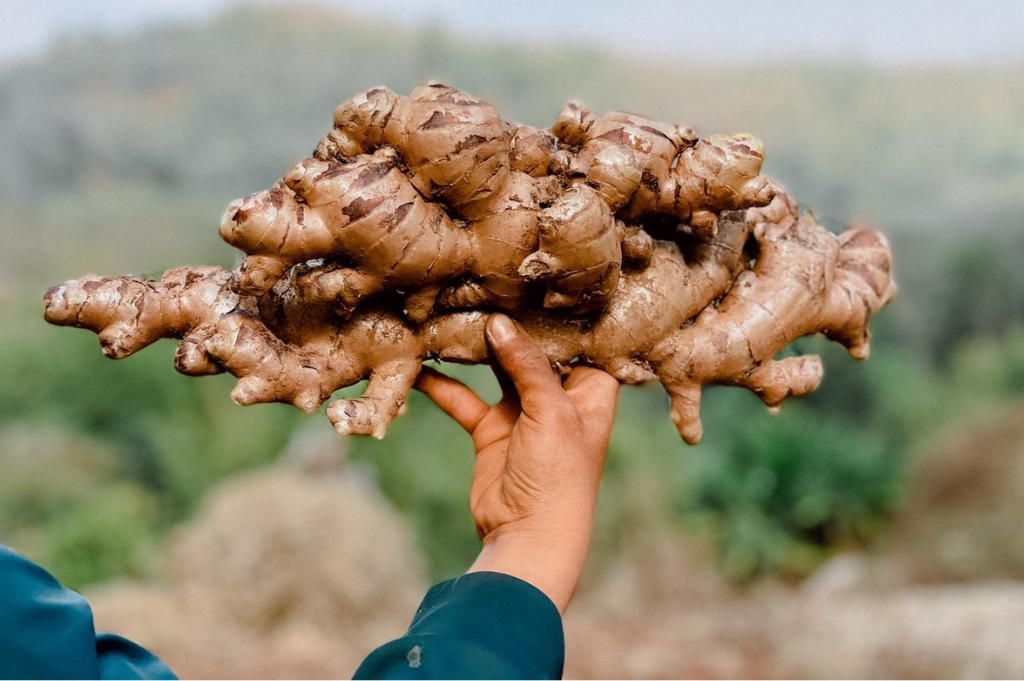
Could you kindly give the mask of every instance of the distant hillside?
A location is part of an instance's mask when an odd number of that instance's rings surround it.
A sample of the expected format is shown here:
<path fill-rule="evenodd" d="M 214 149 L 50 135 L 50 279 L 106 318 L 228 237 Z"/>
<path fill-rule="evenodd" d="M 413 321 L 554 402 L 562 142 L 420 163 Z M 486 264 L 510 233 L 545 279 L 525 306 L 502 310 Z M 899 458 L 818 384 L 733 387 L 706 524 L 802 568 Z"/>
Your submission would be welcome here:
<path fill-rule="evenodd" d="M 768 169 L 828 220 L 867 218 L 889 225 L 916 225 L 977 217 L 980 209 L 1001 220 L 1019 210 L 1024 192 L 1024 67 L 1008 70 L 949 70 L 896 72 L 837 65 L 711 70 L 700 64 L 659 64 L 589 50 L 473 42 L 438 30 L 415 32 L 357 20 L 320 8 L 242 6 L 204 25 L 156 27 L 128 37 L 78 36 L 61 41 L 40 58 L 0 72 L 0 150 L 8 170 L 0 179 L 0 200 L 32 199 L 71 187 L 140 180 L 163 188 L 208 191 L 229 197 L 264 186 L 310 149 L 329 125 L 332 107 L 352 93 L 380 83 L 402 92 L 433 76 L 493 100 L 508 117 L 548 126 L 566 98 L 579 97 L 598 110 L 624 108 L 697 125 L 702 132 L 748 130 L 766 140 Z"/>

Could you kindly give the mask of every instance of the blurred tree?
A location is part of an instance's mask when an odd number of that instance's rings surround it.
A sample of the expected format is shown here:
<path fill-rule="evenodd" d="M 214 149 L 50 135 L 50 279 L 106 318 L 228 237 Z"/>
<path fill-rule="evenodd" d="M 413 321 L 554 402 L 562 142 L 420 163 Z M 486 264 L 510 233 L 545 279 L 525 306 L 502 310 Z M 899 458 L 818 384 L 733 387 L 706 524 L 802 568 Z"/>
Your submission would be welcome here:
<path fill-rule="evenodd" d="M 945 264 L 939 269 L 943 274 L 943 283 L 939 298 L 946 303 L 941 307 L 939 332 L 933 340 L 936 354 L 940 361 L 946 361 L 953 350 L 967 339 L 973 337 L 1001 336 L 1010 327 L 1019 323 L 1024 316 L 1024 290 L 1019 277 L 1014 277 L 1014 271 L 1019 269 L 1000 250 L 1001 245 L 987 240 L 970 240 L 949 253 Z"/>

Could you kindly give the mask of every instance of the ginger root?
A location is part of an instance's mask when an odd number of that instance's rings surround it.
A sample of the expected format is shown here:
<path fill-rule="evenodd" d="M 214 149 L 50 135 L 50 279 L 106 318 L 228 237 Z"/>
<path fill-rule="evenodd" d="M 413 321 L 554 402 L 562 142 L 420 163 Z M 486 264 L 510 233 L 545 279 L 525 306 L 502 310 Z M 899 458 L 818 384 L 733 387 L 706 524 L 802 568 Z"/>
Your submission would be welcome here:
<path fill-rule="evenodd" d="M 788 397 L 814 391 L 822 379 L 822 362 L 815 356 L 774 359 L 794 339 L 819 332 L 842 344 L 859 360 L 868 357 L 868 319 L 895 296 L 889 248 L 882 234 L 861 227 L 835 237 L 798 209 L 791 197 L 761 174 L 761 144 L 747 135 L 698 137 L 691 129 L 659 123 L 634 114 L 613 113 L 599 119 L 579 104 L 567 104 L 551 131 L 506 123 L 486 101 L 434 83 L 404 97 L 376 87 L 338 106 L 332 131 L 274 187 L 231 203 L 221 222 L 221 236 L 246 254 L 237 272 L 207 266 L 171 269 L 157 282 L 134 277 L 85 277 L 48 290 L 44 302 L 47 322 L 92 330 L 109 358 L 123 358 L 162 338 L 181 339 L 174 366 L 183 373 L 197 376 L 227 371 L 239 379 L 231 395 L 238 404 L 282 401 L 313 412 L 343 387 L 369 379 L 361 398 L 331 401 L 326 412 L 338 433 L 382 436 L 402 408 L 425 359 L 481 364 L 489 360 L 483 330 L 491 309 L 505 309 L 518 319 L 561 371 L 583 361 L 603 369 L 624 383 L 662 382 L 671 397 L 671 415 L 685 442 L 700 441 L 700 390 L 711 383 L 746 387 L 774 410 Z"/>
<path fill-rule="evenodd" d="M 544 280 L 549 292 L 543 304 L 581 314 L 599 308 L 613 290 L 622 264 L 622 232 L 607 205 L 592 190 L 567 192 L 558 178 L 546 173 L 553 137 L 549 133 L 505 123 L 491 105 L 452 88 L 438 84 L 417 88 L 409 98 L 378 87 L 349 99 L 335 110 L 335 129 L 321 141 L 313 157 L 295 166 L 276 187 L 233 203 L 222 220 L 220 236 L 247 254 L 233 285 L 239 293 L 262 295 L 293 266 L 312 259 L 328 258 L 346 264 L 304 286 L 312 300 L 333 299 L 340 313 L 349 314 L 362 299 L 385 290 L 406 290 L 405 314 L 415 323 L 427 319 L 439 295 L 444 308 L 470 308 L 486 304 L 516 311 L 526 303 L 529 281 Z M 519 265 L 532 253 L 534 265 L 523 270 Z"/>

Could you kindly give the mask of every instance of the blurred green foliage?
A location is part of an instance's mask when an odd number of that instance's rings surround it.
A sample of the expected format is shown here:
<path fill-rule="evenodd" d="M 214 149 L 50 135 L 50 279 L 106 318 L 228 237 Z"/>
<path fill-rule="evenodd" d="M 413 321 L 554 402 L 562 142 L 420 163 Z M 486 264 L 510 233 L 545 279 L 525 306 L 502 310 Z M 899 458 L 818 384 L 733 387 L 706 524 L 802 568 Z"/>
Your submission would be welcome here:
<path fill-rule="evenodd" d="M 148 490 L 135 483 L 106 484 L 91 490 L 88 495 L 67 512 L 52 516 L 43 527 L 47 543 L 41 560 L 57 574 L 64 575 L 70 585 L 80 585 L 101 581 L 115 575 L 146 576 L 151 566 L 153 545 L 161 529 L 157 521 L 157 498 Z"/>
<path fill-rule="evenodd" d="M 568 98 L 582 98 L 597 111 L 622 108 L 695 125 L 703 132 L 751 130 L 765 141 L 768 171 L 837 231 L 850 221 L 868 220 L 891 235 L 901 297 L 873 322 L 873 356 L 860 364 L 821 339 L 802 339 L 789 352 L 824 354 L 827 377 L 820 391 L 770 416 L 754 396 L 734 389 L 709 389 L 704 399 L 705 442 L 685 448 L 672 426 L 661 387 L 625 388 L 612 438 L 593 555 L 598 564 L 630 538 L 666 524 L 712 531 L 726 573 L 742 581 L 766 572 L 803 575 L 833 551 L 875 538 L 901 497 L 907 460 L 936 430 L 977 418 L 1024 392 L 1024 153 L 1024 72 L 1021 67 L 895 71 L 841 64 L 712 68 L 635 61 L 587 48 L 474 42 L 437 28 L 416 32 L 351 19 L 327 10 L 241 6 L 202 26 L 158 26 L 135 35 L 66 37 L 41 56 L 0 71 L 0 151 L 10 171 L 0 177 L 0 536 L 41 561 L 74 587 L 122 574 L 147 575 L 169 527 L 188 517 L 208 489 L 228 475 L 275 460 L 305 415 L 281 405 L 238 408 L 229 401 L 231 378 L 186 379 L 172 371 L 173 344 L 160 344 L 120 363 L 104 359 L 92 334 L 48 328 L 39 317 L 39 301 L 45 287 L 87 273 L 157 272 L 187 262 L 233 266 L 237 256 L 216 237 L 217 218 L 230 200 L 273 183 L 326 132 L 333 106 L 360 89 L 383 83 L 400 92 L 433 76 L 490 99 L 510 118 L 546 126 Z M 418 394 L 384 440 L 352 439 L 351 451 L 410 522 L 437 578 L 464 570 L 478 548 L 466 501 L 473 458 L 468 438 Z M 492 399 L 497 389 L 484 367 L 447 367 Z"/>
<path fill-rule="evenodd" d="M 899 498 L 902 460 L 877 437 L 832 420 L 824 421 L 796 406 L 786 418 L 756 415 L 751 426 L 741 430 L 722 455 L 708 462 L 694 478 L 696 489 L 688 510 L 709 513 L 717 527 L 722 565 L 730 576 L 741 580 L 766 571 L 806 572 L 820 557 L 820 550 L 870 538 L 877 531 L 880 519 L 893 510 Z"/>
<path fill-rule="evenodd" d="M 6 324 L 0 340 L 0 414 L 0 538 L 16 537 L 35 529 L 22 548 L 55 568 L 70 585 L 80 585 L 119 574 L 144 574 L 149 563 L 143 558 L 147 548 L 175 522 L 187 517 L 209 487 L 232 473 L 270 462 L 279 454 L 302 413 L 265 406 L 250 412 L 234 408 L 228 397 L 231 381 L 222 376 L 205 381 L 190 381 L 172 370 L 174 347 L 158 345 L 117 365 L 97 356 L 96 339 L 83 333 L 54 334 L 40 318 L 36 306 L 5 310 Z M 68 435 L 56 443 L 44 435 L 54 429 Z"/>

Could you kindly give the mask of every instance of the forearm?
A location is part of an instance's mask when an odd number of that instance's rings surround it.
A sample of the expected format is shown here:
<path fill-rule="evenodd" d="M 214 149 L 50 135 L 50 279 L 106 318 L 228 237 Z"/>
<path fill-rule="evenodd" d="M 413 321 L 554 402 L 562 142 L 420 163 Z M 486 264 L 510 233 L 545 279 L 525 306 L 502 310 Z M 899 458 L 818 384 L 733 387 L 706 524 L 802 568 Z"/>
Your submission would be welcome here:
<path fill-rule="evenodd" d="M 507 574 L 530 583 L 550 598 L 560 613 L 564 613 L 573 595 L 586 561 L 592 532 L 593 510 L 582 510 L 574 520 L 564 516 L 549 523 L 532 522 L 529 527 L 503 528 L 492 537 L 485 538 L 484 545 L 477 559 L 466 573 L 489 571 Z"/>

